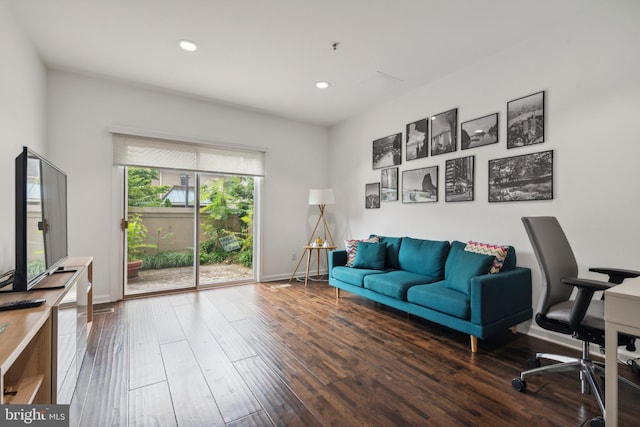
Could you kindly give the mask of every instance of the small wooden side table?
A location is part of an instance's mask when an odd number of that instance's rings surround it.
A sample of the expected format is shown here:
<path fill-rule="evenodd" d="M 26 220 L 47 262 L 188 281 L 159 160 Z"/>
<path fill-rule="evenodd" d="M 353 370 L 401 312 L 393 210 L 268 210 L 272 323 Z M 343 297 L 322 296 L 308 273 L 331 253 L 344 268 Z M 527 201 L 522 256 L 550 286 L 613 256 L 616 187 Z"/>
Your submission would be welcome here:
<path fill-rule="evenodd" d="M 328 246 L 319 245 L 315 246 L 311 245 L 306 245 L 302 247 L 306 253 L 307 257 L 306 267 L 305 282 L 305 288 L 307 287 L 309 276 L 309 272 L 312 255 L 312 251 L 316 251 L 317 268 L 317 272 L 316 276 L 319 277 L 320 265 L 320 253 L 323 249 L 325 252 L 325 256 L 326 260 L 327 268 L 329 267 L 328 256 L 328 252 L 337 248 L 332 245 Z M 289 280 L 292 281 L 305 255 L 303 254 Z"/>

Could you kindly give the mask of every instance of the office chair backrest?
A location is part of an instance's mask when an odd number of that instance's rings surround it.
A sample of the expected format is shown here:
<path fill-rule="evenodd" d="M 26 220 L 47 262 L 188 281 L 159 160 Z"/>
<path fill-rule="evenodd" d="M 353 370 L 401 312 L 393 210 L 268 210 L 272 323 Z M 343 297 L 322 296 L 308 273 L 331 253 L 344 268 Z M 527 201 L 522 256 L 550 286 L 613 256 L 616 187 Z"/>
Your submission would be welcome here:
<path fill-rule="evenodd" d="M 575 278 L 578 274 L 578 266 L 574 254 L 563 230 L 555 217 L 523 217 L 522 220 L 541 270 L 543 290 L 539 300 L 537 312 L 545 314 L 550 306 L 569 299 L 574 287 L 561 283 L 562 278 Z"/>

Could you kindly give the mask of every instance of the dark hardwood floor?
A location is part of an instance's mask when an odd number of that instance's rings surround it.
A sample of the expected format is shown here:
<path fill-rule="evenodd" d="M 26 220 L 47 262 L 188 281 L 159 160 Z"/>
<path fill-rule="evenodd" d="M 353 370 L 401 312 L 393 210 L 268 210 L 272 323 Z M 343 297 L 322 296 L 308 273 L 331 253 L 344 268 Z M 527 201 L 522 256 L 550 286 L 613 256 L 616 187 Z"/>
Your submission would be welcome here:
<path fill-rule="evenodd" d="M 537 351 L 571 353 L 567 348 L 508 331 L 489 341 L 479 341 L 479 353 L 471 354 L 468 336 L 385 307 L 345 292 L 337 302 L 333 288 L 319 281 L 306 288 L 297 282 L 290 287 L 274 287 L 274 283 L 248 285 L 132 300 L 95 307 L 114 311 L 96 315 L 76 392 L 71 405 L 71 425 L 100 426 L 402 426 L 579 426 L 599 412 L 593 396 L 580 394 L 577 376 L 569 373 L 531 378 L 526 393 L 519 393 L 511 387 L 511 379 L 526 367 L 526 361 Z M 638 425 L 634 412 L 622 414 L 621 425 Z M 635 411 L 639 394 L 628 399 Z"/>

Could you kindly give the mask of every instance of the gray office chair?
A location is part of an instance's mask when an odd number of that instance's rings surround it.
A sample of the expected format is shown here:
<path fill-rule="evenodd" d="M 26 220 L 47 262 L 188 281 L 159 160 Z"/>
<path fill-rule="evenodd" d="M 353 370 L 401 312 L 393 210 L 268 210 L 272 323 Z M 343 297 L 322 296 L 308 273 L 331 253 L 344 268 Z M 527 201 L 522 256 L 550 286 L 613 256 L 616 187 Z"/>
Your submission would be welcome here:
<path fill-rule="evenodd" d="M 521 392 L 526 390 L 526 379 L 532 376 L 557 372 L 576 371 L 580 373 L 582 393 L 589 393 L 592 389 L 603 415 L 591 420 L 591 426 L 604 426 L 604 397 L 595 375 L 594 368 L 595 364 L 590 358 L 589 346 L 591 342 L 604 348 L 604 300 L 591 300 L 595 292 L 607 289 L 620 283 L 626 278 L 636 277 L 640 276 L 640 272 L 627 270 L 600 268 L 591 268 L 590 271 L 607 274 L 610 280 L 606 282 L 577 278 L 578 266 L 572 250 L 564 232 L 555 217 L 523 217 L 522 220 L 542 272 L 542 290 L 535 319 L 537 324 L 544 329 L 570 335 L 582 342 L 582 357 L 577 358 L 545 353 L 537 353 L 534 359 L 529 360 L 529 370 L 521 372 L 521 376 L 512 379 L 512 387 Z M 621 343 L 634 350 L 634 337 L 621 336 Z M 541 367 L 540 358 L 560 362 Z M 575 300 L 569 300 L 575 286 L 578 290 Z"/>

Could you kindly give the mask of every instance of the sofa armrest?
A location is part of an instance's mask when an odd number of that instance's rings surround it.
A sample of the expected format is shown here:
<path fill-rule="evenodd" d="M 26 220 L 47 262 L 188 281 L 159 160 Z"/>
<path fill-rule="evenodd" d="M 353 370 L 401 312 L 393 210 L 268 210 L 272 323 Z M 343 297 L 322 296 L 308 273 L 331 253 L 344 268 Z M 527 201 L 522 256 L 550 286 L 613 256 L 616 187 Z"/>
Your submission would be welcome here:
<path fill-rule="evenodd" d="M 473 277 L 471 281 L 470 295 L 471 317 L 471 322 L 480 325 L 489 324 L 532 307 L 532 289 L 531 270 L 523 267 L 518 267 L 495 274 L 490 274 Z"/>
<path fill-rule="evenodd" d="M 333 267 L 338 266 L 342 266 L 346 265 L 347 257 L 346 250 L 336 250 L 329 252 L 329 258 L 328 256 L 329 261 L 328 270 L 329 278 L 333 277 L 332 275 Z"/>

